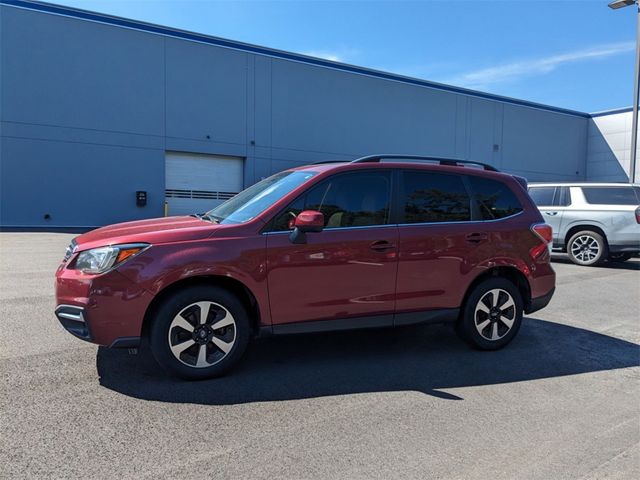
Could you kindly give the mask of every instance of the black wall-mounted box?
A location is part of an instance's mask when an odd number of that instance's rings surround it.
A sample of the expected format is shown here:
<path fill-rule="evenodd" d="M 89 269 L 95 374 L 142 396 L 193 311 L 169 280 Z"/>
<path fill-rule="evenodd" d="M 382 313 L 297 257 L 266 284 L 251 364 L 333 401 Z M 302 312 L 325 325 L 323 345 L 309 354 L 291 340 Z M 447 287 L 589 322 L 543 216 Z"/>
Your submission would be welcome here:
<path fill-rule="evenodd" d="M 136 205 L 140 207 L 146 206 L 147 202 L 147 192 L 145 191 L 136 191 Z"/>

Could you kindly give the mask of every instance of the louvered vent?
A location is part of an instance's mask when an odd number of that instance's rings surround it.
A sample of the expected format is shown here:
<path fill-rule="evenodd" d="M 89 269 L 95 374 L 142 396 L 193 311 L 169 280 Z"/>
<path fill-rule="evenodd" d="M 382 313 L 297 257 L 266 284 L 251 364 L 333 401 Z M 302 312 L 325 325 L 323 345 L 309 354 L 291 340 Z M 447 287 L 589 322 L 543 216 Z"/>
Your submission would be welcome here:
<path fill-rule="evenodd" d="M 228 192 L 206 191 L 194 190 L 172 189 L 167 189 L 165 192 L 165 197 L 170 198 L 202 199 L 209 200 L 227 200 L 235 196 L 239 192 Z"/>

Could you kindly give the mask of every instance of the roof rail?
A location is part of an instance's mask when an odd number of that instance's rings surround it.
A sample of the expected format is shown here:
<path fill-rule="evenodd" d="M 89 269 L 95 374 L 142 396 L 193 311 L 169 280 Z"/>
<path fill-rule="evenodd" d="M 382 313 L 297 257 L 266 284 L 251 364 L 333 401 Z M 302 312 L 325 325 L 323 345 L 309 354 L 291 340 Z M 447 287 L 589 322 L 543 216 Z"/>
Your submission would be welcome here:
<path fill-rule="evenodd" d="M 481 167 L 485 170 L 499 172 L 499 170 L 488 164 L 480 162 L 440 157 L 412 155 L 391 154 L 379 154 L 366 156 L 354 160 L 350 163 L 367 163 L 380 162 L 381 160 L 388 159 L 416 160 L 437 162 L 441 165 L 454 166 L 475 165 Z"/>
<path fill-rule="evenodd" d="M 333 163 L 340 163 L 351 162 L 348 160 L 323 160 L 325 161 L 320 161 L 311 163 L 311 165 L 332 164 Z"/>

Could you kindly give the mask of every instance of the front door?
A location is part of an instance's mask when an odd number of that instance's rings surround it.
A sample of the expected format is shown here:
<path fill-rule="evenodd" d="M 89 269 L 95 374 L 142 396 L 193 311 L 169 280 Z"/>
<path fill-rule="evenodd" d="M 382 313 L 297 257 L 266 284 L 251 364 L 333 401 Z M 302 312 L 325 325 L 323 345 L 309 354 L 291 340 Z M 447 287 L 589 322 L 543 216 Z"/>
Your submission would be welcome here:
<path fill-rule="evenodd" d="M 395 287 L 397 267 L 398 227 L 389 223 L 391 198 L 391 171 L 384 169 L 337 174 L 311 188 L 277 216 L 267 237 L 267 257 L 268 283 L 271 312 L 274 326 L 303 322 L 336 320 L 331 328 L 392 325 L 395 302 Z M 289 238 L 290 220 L 303 210 L 318 210 L 325 216 L 325 229 L 318 233 L 308 233 L 306 244 L 292 244 Z"/>

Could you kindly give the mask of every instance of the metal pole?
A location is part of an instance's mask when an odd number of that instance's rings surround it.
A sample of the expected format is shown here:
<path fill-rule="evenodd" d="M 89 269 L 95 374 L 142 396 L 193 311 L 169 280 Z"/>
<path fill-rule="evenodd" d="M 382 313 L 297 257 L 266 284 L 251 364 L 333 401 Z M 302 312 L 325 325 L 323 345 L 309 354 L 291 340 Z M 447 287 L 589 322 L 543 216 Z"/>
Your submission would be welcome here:
<path fill-rule="evenodd" d="M 635 65 L 634 100 L 633 105 L 632 130 L 630 163 L 629 182 L 634 184 L 636 180 L 636 166 L 637 148 L 638 126 L 638 108 L 640 88 L 640 5 L 636 0 L 637 18 L 636 58 Z"/>

